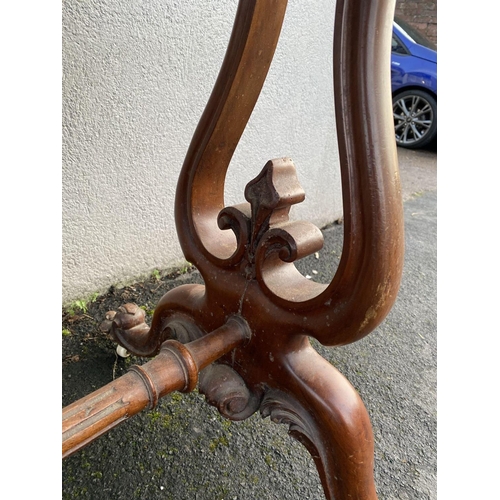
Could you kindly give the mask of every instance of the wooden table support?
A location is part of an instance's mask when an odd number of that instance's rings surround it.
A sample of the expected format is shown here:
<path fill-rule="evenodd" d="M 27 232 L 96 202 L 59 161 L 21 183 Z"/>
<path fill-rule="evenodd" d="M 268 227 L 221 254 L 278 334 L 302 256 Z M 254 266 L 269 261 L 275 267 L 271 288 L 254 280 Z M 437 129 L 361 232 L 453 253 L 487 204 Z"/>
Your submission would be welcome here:
<path fill-rule="evenodd" d="M 403 220 L 390 91 L 390 42 L 395 0 L 337 0 L 334 37 L 334 93 L 342 184 L 344 219 L 343 253 L 336 273 L 329 285 L 312 282 L 299 273 L 293 262 L 316 251 L 322 247 L 322 232 L 309 222 L 289 220 L 290 208 L 305 199 L 291 158 L 271 159 L 245 189 L 245 202 L 227 208 L 224 204 L 224 183 L 228 166 L 260 93 L 277 44 L 287 0 L 240 0 L 229 45 L 217 82 L 193 138 L 179 178 L 175 203 L 176 228 L 185 258 L 198 268 L 206 285 L 184 285 L 166 293 L 157 306 L 150 326 L 145 323 L 143 311 L 129 303 L 110 315 L 105 324 L 118 343 L 134 355 L 156 358 L 63 410 L 63 455 L 68 455 L 172 390 L 193 390 L 199 377 L 199 391 L 227 418 L 240 421 L 259 411 L 274 421 L 289 424 L 290 434 L 304 444 L 315 461 L 327 499 L 377 499 L 373 476 L 373 436 L 367 412 L 354 387 L 309 345 L 309 336 L 328 346 L 337 346 L 360 340 L 382 322 L 396 299 L 403 266 Z"/>
<path fill-rule="evenodd" d="M 251 334 L 244 320 L 236 316 L 229 318 L 226 324 L 214 331 L 187 344 L 183 344 L 176 340 L 168 340 L 163 343 L 158 356 L 142 366 L 132 366 L 128 373 L 106 385 L 100 389 L 64 408 L 62 418 L 63 458 L 67 457 L 122 422 L 146 408 L 151 409 L 155 407 L 159 399 L 174 391 L 190 392 L 198 385 L 198 372 L 239 345 L 248 341 Z"/>

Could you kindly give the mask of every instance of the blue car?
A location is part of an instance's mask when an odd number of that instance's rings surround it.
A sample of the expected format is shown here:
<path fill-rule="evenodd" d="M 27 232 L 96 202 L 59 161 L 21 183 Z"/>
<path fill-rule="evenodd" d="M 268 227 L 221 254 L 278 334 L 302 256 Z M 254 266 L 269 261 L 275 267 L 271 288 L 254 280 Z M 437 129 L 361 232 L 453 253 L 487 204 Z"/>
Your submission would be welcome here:
<path fill-rule="evenodd" d="M 437 55 L 436 46 L 413 28 L 396 17 L 393 26 L 391 65 L 391 77 L 396 144 L 401 147 L 413 149 L 423 148 L 434 142 L 437 136 Z"/>

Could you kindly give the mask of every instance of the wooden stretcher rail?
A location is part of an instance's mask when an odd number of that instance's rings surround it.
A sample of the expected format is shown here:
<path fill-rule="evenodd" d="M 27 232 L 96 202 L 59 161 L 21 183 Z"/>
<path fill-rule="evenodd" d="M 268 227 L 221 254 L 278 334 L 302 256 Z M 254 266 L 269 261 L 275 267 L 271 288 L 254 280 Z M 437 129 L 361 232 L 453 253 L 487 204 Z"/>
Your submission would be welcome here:
<path fill-rule="evenodd" d="M 104 433 L 146 408 L 154 408 L 160 398 L 174 391 L 189 392 L 197 386 L 199 372 L 214 361 L 250 339 L 250 333 L 243 319 L 232 317 L 226 324 L 207 335 L 186 345 L 174 340 L 168 340 L 163 343 L 159 355 L 142 366 L 132 366 L 129 372 L 94 392 L 63 408 L 62 447 L 63 458 L 66 458 Z"/>

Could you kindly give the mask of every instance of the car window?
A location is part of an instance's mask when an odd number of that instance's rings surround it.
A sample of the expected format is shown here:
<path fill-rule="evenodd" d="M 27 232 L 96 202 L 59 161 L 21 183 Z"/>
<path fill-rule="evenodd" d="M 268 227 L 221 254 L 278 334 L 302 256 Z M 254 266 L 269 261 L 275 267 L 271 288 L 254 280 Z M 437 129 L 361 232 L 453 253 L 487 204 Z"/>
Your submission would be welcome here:
<path fill-rule="evenodd" d="M 406 48 L 398 38 L 393 34 L 392 39 L 392 51 L 393 53 L 404 54 L 408 54 L 408 50 Z"/>
<path fill-rule="evenodd" d="M 437 49 L 436 45 L 428 39 L 421 33 L 400 18 L 395 17 L 395 22 L 401 30 L 405 32 L 408 37 L 418 44 L 436 51 Z"/>

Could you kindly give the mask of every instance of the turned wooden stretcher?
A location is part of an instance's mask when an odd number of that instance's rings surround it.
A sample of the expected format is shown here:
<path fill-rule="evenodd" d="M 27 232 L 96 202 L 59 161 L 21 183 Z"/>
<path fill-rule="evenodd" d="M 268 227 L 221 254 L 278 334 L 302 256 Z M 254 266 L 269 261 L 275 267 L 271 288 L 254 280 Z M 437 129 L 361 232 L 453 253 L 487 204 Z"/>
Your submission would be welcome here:
<path fill-rule="evenodd" d="M 310 346 L 309 336 L 330 347 L 357 341 L 372 331 L 387 315 L 397 296 L 403 264 L 403 217 L 393 125 L 390 85 L 390 42 L 395 0 L 337 0 L 334 39 L 334 89 L 344 211 L 344 240 L 341 261 L 332 282 L 324 285 L 307 280 L 296 268 L 293 262 L 322 248 L 322 232 L 311 223 L 288 219 L 291 207 L 305 199 L 291 158 L 271 159 L 245 189 L 245 203 L 224 207 L 224 183 L 228 166 L 263 86 L 279 37 L 287 0 L 240 0 L 227 52 L 216 84 L 191 143 L 178 183 L 175 208 L 178 236 L 186 259 L 201 272 L 205 285 L 183 285 L 168 292 L 158 303 L 150 327 L 146 324 L 143 310 L 129 303 L 107 317 L 109 330 L 119 345 L 135 355 L 154 358 L 143 366 L 133 366 L 127 374 L 63 409 L 63 458 L 145 408 L 153 408 L 160 398 L 173 391 L 192 391 L 196 386 L 227 419 L 243 420 L 257 411 L 289 426 L 291 435 L 305 445 L 315 461 L 327 499 L 376 499 L 373 475 L 374 446 L 371 425 L 364 404 L 348 380 Z"/>

